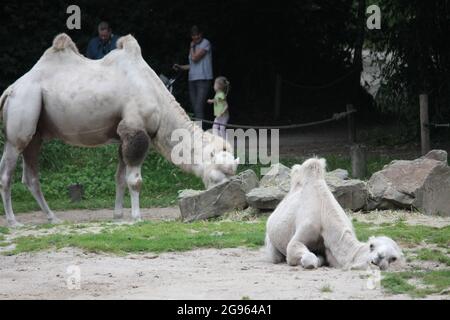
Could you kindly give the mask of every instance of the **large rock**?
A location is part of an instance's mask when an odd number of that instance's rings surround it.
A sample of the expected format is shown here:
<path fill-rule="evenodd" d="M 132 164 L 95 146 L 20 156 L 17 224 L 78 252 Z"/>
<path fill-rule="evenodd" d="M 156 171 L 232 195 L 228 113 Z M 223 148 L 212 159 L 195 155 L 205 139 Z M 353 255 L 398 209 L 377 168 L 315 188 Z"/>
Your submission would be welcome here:
<path fill-rule="evenodd" d="M 226 212 L 236 209 L 242 209 L 247 207 L 246 193 L 258 186 L 258 179 L 255 173 L 251 170 L 247 170 L 233 177 L 228 181 L 215 186 L 207 190 L 184 190 L 180 192 L 178 197 L 181 216 L 184 221 L 191 221 L 210 218 L 219 216 Z"/>
<path fill-rule="evenodd" d="M 438 214 L 450 216 L 450 169 L 447 163 L 447 153 L 442 150 L 433 150 L 425 156 L 415 160 L 410 161 L 402 160 L 392 162 L 380 171 L 373 174 L 368 183 L 368 187 L 370 199 L 368 207 L 370 209 L 378 208 L 382 209 L 397 208 L 416 208 L 427 214 Z"/>
<path fill-rule="evenodd" d="M 327 173 L 326 178 L 326 182 L 334 196 L 341 206 L 346 209 L 350 209 L 355 211 L 360 210 L 366 207 L 368 195 L 367 187 L 365 182 L 360 180 L 354 179 L 342 179 L 345 175 L 341 174 L 347 170 L 337 169 L 342 171 L 335 172 L 338 174 L 331 174 L 334 172 Z M 348 172 L 346 175 L 348 177 Z"/>
<path fill-rule="evenodd" d="M 290 188 L 290 173 L 291 169 L 280 163 L 277 163 L 272 165 L 267 173 L 261 178 L 259 187 L 252 190 L 246 194 L 246 200 L 251 207 L 263 210 L 273 210 L 281 201 L 288 192 Z"/>
<path fill-rule="evenodd" d="M 260 181 L 260 187 L 251 190 L 246 196 L 248 204 L 252 207 L 263 210 L 271 210 L 275 209 L 289 191 L 290 187 L 290 169 L 282 164 L 274 164 L 268 172 Z M 326 181 L 338 202 L 345 208 L 353 210 L 359 210 L 365 207 L 367 202 L 367 190 L 366 185 L 363 181 L 357 180 L 346 180 L 348 177 L 348 172 L 343 169 L 337 169 L 326 174 Z"/>

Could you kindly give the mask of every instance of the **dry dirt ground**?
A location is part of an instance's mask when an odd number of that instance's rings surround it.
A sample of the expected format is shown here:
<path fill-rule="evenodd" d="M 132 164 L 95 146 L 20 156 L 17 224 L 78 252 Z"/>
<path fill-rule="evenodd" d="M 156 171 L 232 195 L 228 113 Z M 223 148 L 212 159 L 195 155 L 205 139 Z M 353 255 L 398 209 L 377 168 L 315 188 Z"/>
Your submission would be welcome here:
<path fill-rule="evenodd" d="M 378 274 L 365 271 L 345 271 L 328 268 L 308 270 L 283 264 L 274 265 L 265 261 L 261 249 L 255 250 L 244 248 L 222 249 L 204 249 L 178 253 L 118 255 L 86 253 L 79 249 L 65 248 L 60 250 L 18 254 L 11 256 L 0 255 L 0 299 L 240 299 L 244 298 L 257 299 L 410 299 L 407 295 L 389 295 L 382 290 L 376 280 Z M 76 210 L 56 213 L 61 219 L 77 222 L 109 219 L 113 216 L 111 210 Z M 144 219 L 176 219 L 179 215 L 178 208 L 143 209 Z M 412 214 L 406 222 L 438 226 L 450 225 L 450 218 L 433 218 Z M 391 213 L 384 215 L 353 215 L 358 219 L 375 223 L 394 220 L 403 217 Z M 43 212 L 18 215 L 18 220 L 26 224 L 37 224 L 46 222 Z M 67 283 L 71 266 L 79 267 L 80 275 L 80 288 L 69 288 Z M 448 299 L 448 296 L 428 296 L 432 299 Z M 12 237 L 26 231 L 19 230 L 11 232 Z M 5 225 L 4 217 L 0 217 L 0 225 Z"/>

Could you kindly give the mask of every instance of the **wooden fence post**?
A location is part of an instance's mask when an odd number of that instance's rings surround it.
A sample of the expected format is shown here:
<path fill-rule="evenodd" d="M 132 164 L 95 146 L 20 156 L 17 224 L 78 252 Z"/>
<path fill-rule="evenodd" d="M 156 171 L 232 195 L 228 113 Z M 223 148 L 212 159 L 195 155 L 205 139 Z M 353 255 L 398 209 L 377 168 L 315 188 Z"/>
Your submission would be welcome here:
<path fill-rule="evenodd" d="M 275 92 L 274 111 L 274 118 L 277 119 L 279 118 L 281 106 L 281 95 L 282 83 L 282 79 L 280 74 L 277 74 L 276 76 L 275 87 Z"/>
<path fill-rule="evenodd" d="M 421 149 L 422 155 L 424 155 L 430 151 L 430 132 L 428 124 L 429 124 L 428 103 L 428 95 L 426 94 L 420 94 L 419 98 L 420 108 L 420 113 L 421 135 Z"/>
<path fill-rule="evenodd" d="M 367 174 L 367 150 L 366 146 L 359 144 L 353 144 L 350 149 L 351 157 L 352 173 L 352 177 L 357 179 L 361 179 L 361 180 L 365 178 Z"/>
<path fill-rule="evenodd" d="M 356 130 L 354 113 L 352 113 L 348 115 L 348 132 L 349 142 L 351 143 L 355 143 L 356 141 Z M 347 104 L 346 108 L 347 110 L 347 112 L 352 111 L 356 110 L 355 109 L 352 104 Z"/>

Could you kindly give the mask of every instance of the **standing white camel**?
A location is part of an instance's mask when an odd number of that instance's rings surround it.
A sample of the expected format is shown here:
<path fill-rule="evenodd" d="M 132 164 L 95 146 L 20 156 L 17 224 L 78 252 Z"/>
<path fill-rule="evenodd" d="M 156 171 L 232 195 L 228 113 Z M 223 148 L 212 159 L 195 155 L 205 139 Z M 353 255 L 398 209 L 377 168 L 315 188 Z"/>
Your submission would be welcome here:
<path fill-rule="evenodd" d="M 372 237 L 365 243 L 358 241 L 350 220 L 331 192 L 325 181 L 325 160 L 313 158 L 307 160 L 301 165 L 294 165 L 291 174 L 291 187 L 290 191 L 267 220 L 266 249 L 271 262 L 277 263 L 286 260 L 289 265 L 300 265 L 306 268 L 317 268 L 326 262 L 333 267 L 348 269 L 365 269 L 372 265 L 376 265 L 383 270 L 387 269 L 391 263 L 402 260 L 403 255 L 397 244 L 391 239 L 387 237 Z"/>
<path fill-rule="evenodd" d="M 117 43 L 117 48 L 100 60 L 90 60 L 80 55 L 76 46 L 67 34 L 61 34 L 55 37 L 53 44 L 42 56 L 32 69 L 5 90 L 0 99 L 0 106 L 4 122 L 5 144 L 3 156 L 0 165 L 0 190 L 8 223 L 12 226 L 20 225 L 13 214 L 11 199 L 11 181 L 19 154 L 23 155 L 23 181 L 51 222 L 58 221 L 44 199 L 38 178 L 38 156 L 42 141 L 50 139 L 59 139 L 71 145 L 93 147 L 110 143 L 119 143 L 119 162 L 116 174 L 116 196 L 114 218 L 123 218 L 123 199 L 127 184 L 131 195 L 132 217 L 136 220 L 140 220 L 139 193 L 142 183 L 141 166 L 150 145 L 171 161 L 171 151 L 181 142 L 172 140 L 172 132 L 177 129 L 183 129 L 190 134 L 193 141 L 201 140 L 203 147 L 199 150 L 192 145 L 188 150 L 194 155 L 193 159 L 204 159 L 197 163 L 182 163 L 180 167 L 201 177 L 207 187 L 224 180 L 235 173 L 238 161 L 234 159 L 230 145 L 220 138 L 202 130 L 192 122 L 155 73 L 142 58 L 140 47 L 135 38 L 130 35 L 120 38 Z M 220 154 L 220 159 L 229 159 L 227 163 L 215 164 L 215 157 Z"/>

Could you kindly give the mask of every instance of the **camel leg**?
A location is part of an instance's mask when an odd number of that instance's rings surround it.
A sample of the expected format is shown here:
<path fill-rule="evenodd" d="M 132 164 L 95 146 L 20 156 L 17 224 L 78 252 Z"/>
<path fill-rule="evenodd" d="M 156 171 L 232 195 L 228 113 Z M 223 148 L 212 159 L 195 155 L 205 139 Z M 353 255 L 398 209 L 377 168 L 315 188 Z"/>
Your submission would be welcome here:
<path fill-rule="evenodd" d="M 126 166 L 126 180 L 129 188 L 129 192 L 131 197 L 131 201 L 132 217 L 135 221 L 141 221 L 141 217 L 139 203 L 139 195 L 142 184 L 141 167 L 140 165 L 138 166 Z"/>
<path fill-rule="evenodd" d="M 286 259 L 288 264 L 292 266 L 301 265 L 306 269 L 311 269 L 319 267 L 319 260 L 315 254 L 309 251 L 307 247 L 294 236 L 289 243 L 287 247 L 287 257 Z"/>
<path fill-rule="evenodd" d="M 320 267 L 326 265 L 326 260 L 324 256 L 322 255 L 317 255 L 318 261 L 318 267 Z"/>
<path fill-rule="evenodd" d="M 148 149 L 149 149 L 150 139 L 145 130 L 128 126 L 126 120 L 123 120 L 119 123 L 117 131 L 121 139 L 122 143 L 121 147 L 122 157 L 125 164 L 125 177 L 129 190 L 131 201 L 132 216 L 135 221 L 140 221 L 141 217 L 139 205 L 139 195 L 142 185 L 141 166 L 146 156 Z M 120 174 L 124 174 L 121 171 Z"/>
<path fill-rule="evenodd" d="M 119 162 L 118 164 L 115 179 L 116 177 L 116 195 L 114 215 L 114 219 L 123 219 L 123 203 L 127 184 L 126 175 L 126 166 L 123 160 L 121 150 L 121 145 L 119 148 Z"/>
<path fill-rule="evenodd" d="M 0 190 L 4 205 L 6 217 L 8 222 L 11 226 L 15 226 L 19 225 L 15 219 L 11 202 L 11 184 L 13 173 L 14 172 L 19 154 L 23 152 L 31 141 L 35 134 L 42 107 L 42 98 L 41 89 L 35 81 L 18 81 L 14 86 L 13 94 L 9 96 L 3 108 L 4 122 L 4 129 L 7 140 L 5 144 L 4 153 L 0 165 Z"/>
<path fill-rule="evenodd" d="M 23 152 L 23 170 L 22 181 L 27 187 L 39 205 L 42 211 L 47 214 L 48 220 L 51 223 L 60 223 L 61 221 L 54 214 L 49 207 L 46 201 L 42 192 L 39 180 L 38 165 L 38 158 L 42 142 L 41 138 L 36 134 Z"/>
<path fill-rule="evenodd" d="M 11 184 L 14 171 L 16 167 L 18 157 L 20 153 L 18 149 L 9 142 L 6 142 L 3 155 L 0 164 L 0 191 L 4 206 L 5 213 L 8 224 L 12 227 L 19 227 L 23 225 L 16 221 L 13 211 L 12 207 L 11 194 Z"/>
<path fill-rule="evenodd" d="M 265 242 L 265 244 L 266 254 L 270 262 L 276 264 L 284 261 L 285 259 L 284 255 L 274 247 L 270 240 L 268 235 L 266 235 Z"/>

